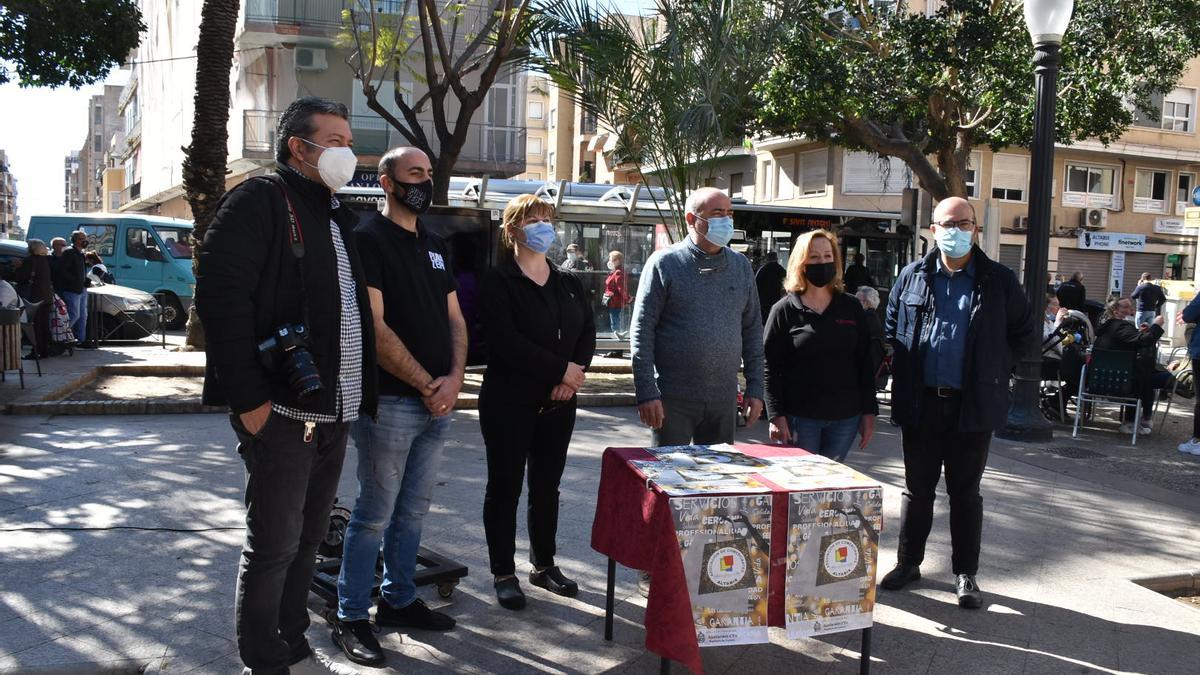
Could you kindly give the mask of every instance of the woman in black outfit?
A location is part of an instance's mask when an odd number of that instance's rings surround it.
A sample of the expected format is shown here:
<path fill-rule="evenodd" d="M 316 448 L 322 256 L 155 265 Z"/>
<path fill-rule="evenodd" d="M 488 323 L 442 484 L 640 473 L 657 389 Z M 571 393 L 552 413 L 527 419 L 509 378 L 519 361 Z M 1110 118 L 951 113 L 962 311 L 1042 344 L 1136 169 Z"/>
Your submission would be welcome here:
<path fill-rule="evenodd" d="M 501 239 L 507 250 L 483 280 L 481 298 L 483 330 L 488 343 L 487 367 L 479 399 L 480 423 L 486 447 L 488 474 L 483 516 L 491 569 L 499 602 L 506 609 L 520 609 L 526 606 L 514 566 L 517 509 L 525 468 L 528 463 L 528 527 L 532 566 L 529 583 L 568 597 L 578 594 L 577 583 L 565 577 L 554 563 L 560 483 L 576 417 L 576 393 L 582 385 L 595 348 L 595 326 L 581 281 L 556 267 L 544 256 L 556 239 L 553 206 L 529 194 L 515 197 L 504 211 Z"/>
<path fill-rule="evenodd" d="M 870 442 L 878 409 L 875 392 L 875 367 L 871 353 L 872 340 L 864 309 L 856 297 L 843 292 L 840 253 L 835 235 L 822 229 L 801 234 L 789 258 L 784 288 L 787 293 L 771 309 L 764 335 L 766 402 L 770 417 L 770 437 L 777 442 L 790 443 L 841 462 L 849 452 L 856 436 L 861 437 L 860 449 Z"/>
<path fill-rule="evenodd" d="M 1155 365 L 1157 361 L 1157 344 L 1163 333 L 1163 317 L 1158 315 L 1144 331 L 1129 320 L 1135 316 L 1135 306 L 1131 298 L 1119 298 L 1109 304 L 1106 311 L 1106 319 L 1097 330 L 1094 349 L 1116 351 L 1136 351 L 1133 379 L 1134 392 L 1142 402 L 1142 420 L 1134 420 L 1134 410 L 1122 406 L 1120 432 L 1132 434 L 1134 421 L 1140 424 L 1139 435 L 1151 434 L 1151 422 L 1155 388 Z"/>
<path fill-rule="evenodd" d="M 39 359 L 49 358 L 50 330 L 50 317 L 54 304 L 54 292 L 50 262 L 49 251 L 45 243 L 37 239 L 29 239 L 26 245 L 30 254 L 16 271 L 16 281 L 29 283 L 28 296 L 29 301 L 42 303 L 34 315 L 33 319 L 35 338 L 32 355 Z"/>

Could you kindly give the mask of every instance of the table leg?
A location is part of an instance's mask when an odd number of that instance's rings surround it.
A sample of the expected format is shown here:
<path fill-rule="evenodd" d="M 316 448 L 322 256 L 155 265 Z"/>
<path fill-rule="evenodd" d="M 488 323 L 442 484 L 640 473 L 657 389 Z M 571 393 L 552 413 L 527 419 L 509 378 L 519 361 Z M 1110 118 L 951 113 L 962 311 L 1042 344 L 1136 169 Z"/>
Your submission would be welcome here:
<path fill-rule="evenodd" d="M 665 657 L 660 657 L 660 675 L 668 675 L 671 671 L 671 660 Z"/>
<path fill-rule="evenodd" d="M 860 675 L 868 675 L 870 671 L 871 639 L 872 627 L 867 627 L 862 630 L 861 637 L 860 662 Z"/>
<path fill-rule="evenodd" d="M 614 559 L 609 556 L 607 564 L 607 578 L 606 595 L 604 637 L 605 641 L 612 641 L 613 637 L 613 625 L 615 594 L 615 581 L 616 563 Z"/>

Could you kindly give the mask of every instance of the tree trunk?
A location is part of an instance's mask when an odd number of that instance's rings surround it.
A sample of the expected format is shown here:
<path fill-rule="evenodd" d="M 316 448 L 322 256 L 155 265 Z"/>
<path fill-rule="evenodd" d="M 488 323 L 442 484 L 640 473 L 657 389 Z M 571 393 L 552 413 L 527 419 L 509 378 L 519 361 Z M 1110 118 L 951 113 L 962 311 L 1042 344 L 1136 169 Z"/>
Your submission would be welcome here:
<path fill-rule="evenodd" d="M 240 0 L 204 0 L 197 46 L 197 67 L 192 142 L 185 150 L 183 166 L 183 183 L 194 221 L 193 240 L 193 272 L 195 272 L 205 233 L 214 213 L 216 204 L 225 191 L 230 94 L 229 90 L 235 31 L 240 4 Z M 203 330 L 193 304 L 188 315 L 185 349 L 204 350 Z"/>

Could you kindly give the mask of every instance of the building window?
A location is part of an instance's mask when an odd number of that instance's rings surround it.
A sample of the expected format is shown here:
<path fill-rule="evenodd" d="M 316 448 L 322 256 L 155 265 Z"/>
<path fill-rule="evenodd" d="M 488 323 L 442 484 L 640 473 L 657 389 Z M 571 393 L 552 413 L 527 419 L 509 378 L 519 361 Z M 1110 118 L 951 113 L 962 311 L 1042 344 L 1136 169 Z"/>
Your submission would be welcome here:
<path fill-rule="evenodd" d="M 95 106 L 93 110 L 93 119 L 94 125 L 99 126 L 103 126 L 103 110 L 102 106 Z"/>
<path fill-rule="evenodd" d="M 1016 155 L 997 154 L 993 156 L 992 181 L 991 195 L 993 199 L 1020 202 L 1025 202 L 1028 182 L 1028 156 Z"/>
<path fill-rule="evenodd" d="M 730 175 L 730 194 L 731 198 L 739 198 L 743 196 L 743 190 L 744 174 L 739 172 Z"/>
<path fill-rule="evenodd" d="M 545 109 L 544 102 L 540 101 L 529 101 L 528 114 L 529 118 L 540 120 L 544 118 Z"/>
<path fill-rule="evenodd" d="M 541 172 L 529 172 L 527 175 L 527 180 L 535 181 L 539 181 L 543 180 Z"/>
<path fill-rule="evenodd" d="M 1115 197 L 1117 181 L 1117 168 L 1112 166 L 1076 164 L 1068 163 L 1065 168 L 1066 176 L 1062 205 L 1066 207 L 1082 207 L 1115 208 Z"/>
<path fill-rule="evenodd" d="M 762 191 L 762 201 L 771 201 L 775 198 L 773 189 L 775 180 L 774 173 L 774 162 L 769 160 L 763 163 L 763 167 L 760 173 L 763 182 Z"/>
<path fill-rule="evenodd" d="M 974 152 L 969 155 L 968 163 L 964 171 L 964 175 L 968 198 L 973 199 L 980 199 L 979 173 L 978 168 L 982 162 L 982 157 L 981 153 Z"/>
<path fill-rule="evenodd" d="M 1164 171 L 1140 169 L 1136 171 L 1135 192 L 1132 208 L 1133 212 L 1156 213 L 1166 213 L 1167 188 L 1169 173 Z"/>
<path fill-rule="evenodd" d="M 1134 109 L 1134 125 L 1145 128 L 1159 129 L 1180 132 L 1194 132 L 1194 116 L 1196 109 L 1196 90 L 1189 88 L 1177 88 L 1165 95 L 1154 94 L 1150 98 L 1152 108 L 1159 111 L 1159 120 L 1153 120 Z"/>
<path fill-rule="evenodd" d="M 99 133 L 95 133 L 93 136 L 93 152 L 98 153 L 102 152 L 103 148 L 102 135 Z"/>
<path fill-rule="evenodd" d="M 827 149 L 823 148 L 816 151 L 799 154 L 799 168 L 800 182 L 798 186 L 800 193 L 804 196 L 822 195 L 826 193 L 828 181 L 827 173 L 828 155 Z"/>
<path fill-rule="evenodd" d="M 842 192 L 848 194 L 864 194 L 873 195 L 898 194 L 909 185 L 909 170 L 902 160 L 893 157 L 883 160 L 873 153 L 845 151 L 842 172 Z"/>
<path fill-rule="evenodd" d="M 1186 209 L 1191 206 L 1191 194 L 1196 184 L 1196 174 L 1180 172 L 1178 176 L 1177 186 L 1176 203 L 1175 209 L 1177 215 L 1185 215 Z"/>
<path fill-rule="evenodd" d="M 536 136 L 530 136 L 528 140 L 528 147 L 527 154 L 530 155 L 539 156 L 543 154 L 544 150 L 542 137 Z"/>
<path fill-rule="evenodd" d="M 547 163 L 549 172 L 552 176 L 555 172 L 556 154 L 554 151 L 548 152 L 548 161 Z"/>
<path fill-rule="evenodd" d="M 556 108 L 551 108 L 549 111 L 548 128 L 552 130 L 556 129 L 556 124 L 557 112 Z"/>
<path fill-rule="evenodd" d="M 793 178 L 795 170 L 795 155 L 775 156 L 776 172 L 774 179 L 773 194 L 775 199 L 780 200 L 793 199 L 796 195 L 797 189 L 796 182 Z"/>

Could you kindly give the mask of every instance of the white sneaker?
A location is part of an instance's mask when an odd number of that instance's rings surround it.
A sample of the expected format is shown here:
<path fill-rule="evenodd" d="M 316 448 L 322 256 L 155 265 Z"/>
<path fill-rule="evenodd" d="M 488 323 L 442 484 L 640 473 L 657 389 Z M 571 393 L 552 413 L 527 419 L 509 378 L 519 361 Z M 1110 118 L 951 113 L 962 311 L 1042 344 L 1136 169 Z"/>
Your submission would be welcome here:
<path fill-rule="evenodd" d="M 360 671 L 351 666 L 337 663 L 330 657 L 318 651 L 314 650 L 307 658 L 289 667 L 289 672 L 295 675 L 360 675 Z"/>
<path fill-rule="evenodd" d="M 1133 427 L 1131 423 L 1126 422 L 1119 425 L 1119 432 L 1122 434 L 1133 435 Z M 1141 433 L 1140 429 L 1138 433 Z"/>
<path fill-rule="evenodd" d="M 1143 423 L 1143 424 L 1139 429 L 1139 436 L 1147 436 L 1151 435 L 1152 431 L 1152 426 Z"/>
<path fill-rule="evenodd" d="M 1200 442 L 1193 438 L 1186 441 L 1178 446 L 1179 451 L 1186 454 L 1200 455 Z"/>

